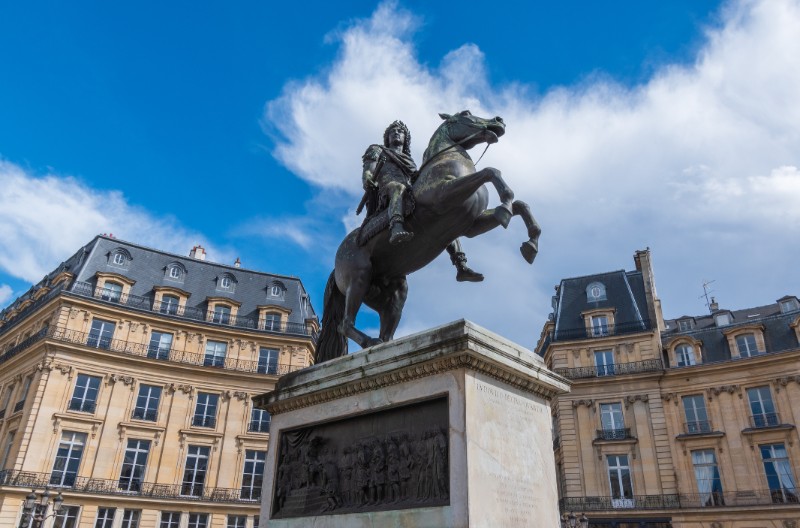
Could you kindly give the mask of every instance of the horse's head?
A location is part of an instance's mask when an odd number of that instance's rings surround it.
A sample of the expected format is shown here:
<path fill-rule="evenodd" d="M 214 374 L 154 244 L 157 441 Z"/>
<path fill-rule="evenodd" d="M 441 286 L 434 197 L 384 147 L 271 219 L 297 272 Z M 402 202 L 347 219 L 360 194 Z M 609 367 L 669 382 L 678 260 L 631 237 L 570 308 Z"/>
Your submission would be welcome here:
<path fill-rule="evenodd" d="M 438 115 L 446 122 L 442 125 L 447 131 L 449 137 L 452 141 L 461 145 L 467 150 L 481 143 L 487 143 L 492 144 L 497 142 L 499 137 L 505 133 L 505 124 L 501 117 L 497 116 L 493 118 L 487 119 L 472 115 L 467 109 L 463 111 L 452 115 L 441 113 Z"/>

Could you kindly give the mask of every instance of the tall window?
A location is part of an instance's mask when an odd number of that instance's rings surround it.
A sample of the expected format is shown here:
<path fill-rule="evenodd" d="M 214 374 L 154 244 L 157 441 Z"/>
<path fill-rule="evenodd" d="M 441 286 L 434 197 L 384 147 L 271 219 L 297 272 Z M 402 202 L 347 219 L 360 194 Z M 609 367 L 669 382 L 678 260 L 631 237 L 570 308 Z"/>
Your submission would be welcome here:
<path fill-rule="evenodd" d="M 187 528 L 208 528 L 208 514 L 204 513 L 189 513 L 188 517 L 188 521 Z"/>
<path fill-rule="evenodd" d="M 139 385 L 139 392 L 137 398 L 136 404 L 131 418 L 136 419 L 150 421 L 157 421 L 158 408 L 162 389 L 161 387 L 143 384 Z"/>
<path fill-rule="evenodd" d="M 271 420 L 270 414 L 265 410 L 253 407 L 251 411 L 251 417 L 249 427 L 249 431 L 254 432 L 260 432 L 264 433 L 269 432 Z"/>
<path fill-rule="evenodd" d="M 94 528 L 112 528 L 113 525 L 116 508 L 98 508 L 97 516 L 95 521 Z"/>
<path fill-rule="evenodd" d="M 139 523 L 141 515 L 141 510 L 130 510 L 126 509 L 123 513 L 121 528 L 139 528 Z"/>
<path fill-rule="evenodd" d="M 170 315 L 174 315 L 178 313 L 179 299 L 178 297 L 170 295 L 162 295 L 159 311 L 162 313 Z"/>
<path fill-rule="evenodd" d="M 246 450 L 243 472 L 240 498 L 247 500 L 259 500 L 261 497 L 261 492 L 266 455 L 266 451 L 254 450 Z"/>
<path fill-rule="evenodd" d="M 716 506 L 724 504 L 722 486 L 719 472 L 713 449 L 692 451 L 692 459 L 700 500 L 700 506 Z"/>
<path fill-rule="evenodd" d="M 213 428 L 216 424 L 216 416 L 218 400 L 218 395 L 214 394 L 199 392 L 198 395 L 194 414 L 192 422 L 192 426 L 203 427 L 208 427 Z"/>
<path fill-rule="evenodd" d="M 119 302 L 121 298 L 123 286 L 121 284 L 113 282 L 106 282 L 103 287 L 100 291 L 100 298 L 107 301 L 114 302 Z"/>
<path fill-rule="evenodd" d="M 264 317 L 264 329 L 271 331 L 280 331 L 281 327 L 281 315 L 277 313 L 267 313 Z"/>
<path fill-rule="evenodd" d="M 206 345 L 204 361 L 204 366 L 224 367 L 225 359 L 227 348 L 227 344 L 228 343 L 208 340 Z"/>
<path fill-rule="evenodd" d="M 150 447 L 150 440 L 129 439 L 126 450 L 120 475 L 118 486 L 119 490 L 137 492 L 141 490 L 141 485 L 143 480 Z"/>
<path fill-rule="evenodd" d="M 794 477 L 784 444 L 761 445 L 760 448 L 765 471 L 773 503 L 798 503 L 798 496 Z"/>
<path fill-rule="evenodd" d="M 240 515 L 228 515 L 227 518 L 226 528 L 246 528 L 246 516 Z"/>
<path fill-rule="evenodd" d="M 20 396 L 14 407 L 14 412 L 22 410 L 24 406 L 32 381 L 32 375 L 26 377 L 23 383 L 23 387 Z"/>
<path fill-rule="evenodd" d="M 624 423 L 621 403 L 606 403 L 600 405 L 601 414 L 602 436 L 603 439 L 616 439 L 625 438 Z"/>
<path fill-rule="evenodd" d="M 229 324 L 231 312 L 231 308 L 227 306 L 217 304 L 214 308 L 212 322 L 224 324 Z"/>
<path fill-rule="evenodd" d="M 110 348 L 115 329 L 115 323 L 98 319 L 93 319 L 87 342 L 87 346 L 106 349 Z"/>
<path fill-rule="evenodd" d="M 739 354 L 742 357 L 751 357 L 760 353 L 757 348 L 755 335 L 752 333 L 736 336 L 736 343 Z"/>
<path fill-rule="evenodd" d="M 7 411 L 9 405 L 14 391 L 15 386 L 11 383 L 6 389 L 5 395 L 3 401 L 3 405 L 2 409 L 3 411 Z"/>
<path fill-rule="evenodd" d="M 682 344 L 677 346 L 675 350 L 676 361 L 678 367 L 691 366 L 696 364 L 696 360 L 693 348 L 690 344 Z"/>
<path fill-rule="evenodd" d="M 605 336 L 609 335 L 608 320 L 608 316 L 591 316 L 592 336 Z"/>
<path fill-rule="evenodd" d="M 686 432 L 692 434 L 707 433 L 711 431 L 711 427 L 706 410 L 704 397 L 701 395 L 690 395 L 682 398 L 686 421 Z"/>
<path fill-rule="evenodd" d="M 164 332 L 152 331 L 150 341 L 148 347 L 147 357 L 156 359 L 168 360 L 173 339 L 173 334 Z"/>
<path fill-rule="evenodd" d="M 768 386 L 748 388 L 747 392 L 751 410 L 752 420 L 752 426 L 757 428 L 774 426 L 779 425 L 779 421 L 771 395 L 770 389 Z"/>
<path fill-rule="evenodd" d="M 100 377 L 83 374 L 78 374 L 76 383 L 69 406 L 69 410 L 83 412 L 94 413 L 96 408 L 98 393 L 101 381 Z"/>
<path fill-rule="evenodd" d="M 54 463 L 49 484 L 52 486 L 65 486 L 69 487 L 74 486 L 86 441 L 86 434 L 77 432 L 67 431 L 63 431 L 61 439 Z"/>
<path fill-rule="evenodd" d="M 210 448 L 206 446 L 189 445 L 185 465 L 185 469 L 182 484 L 181 494 L 189 496 L 202 496 L 204 488 L 204 484 L 208 467 L 209 456 Z"/>
<path fill-rule="evenodd" d="M 594 351 L 594 358 L 598 376 L 607 376 L 615 374 L 613 350 Z"/>
<path fill-rule="evenodd" d="M 181 513 L 179 512 L 161 512 L 159 528 L 179 528 L 180 523 Z"/>
<path fill-rule="evenodd" d="M 634 508 L 631 474 L 627 455 L 608 455 L 607 459 L 608 469 L 608 475 L 612 499 L 612 506 L 615 508 Z"/>
<path fill-rule="evenodd" d="M 276 349 L 261 347 L 259 351 L 258 367 L 257 369 L 258 373 L 277 374 L 278 368 L 278 363 L 279 351 Z"/>
<path fill-rule="evenodd" d="M 0 471 L 4 470 L 9 460 L 10 454 L 14 443 L 16 431 L 10 431 L 7 436 L 5 446 L 3 450 L 2 460 L 0 462 Z"/>
<path fill-rule="evenodd" d="M 80 506 L 68 506 L 64 505 L 55 517 L 54 521 L 53 528 L 76 528 L 78 516 L 80 510 Z"/>

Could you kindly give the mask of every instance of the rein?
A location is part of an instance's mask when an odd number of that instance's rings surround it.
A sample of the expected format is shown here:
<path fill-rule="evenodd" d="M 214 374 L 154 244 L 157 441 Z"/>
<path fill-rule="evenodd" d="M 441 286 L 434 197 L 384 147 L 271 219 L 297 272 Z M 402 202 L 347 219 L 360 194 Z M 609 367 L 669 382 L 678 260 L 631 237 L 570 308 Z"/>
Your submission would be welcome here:
<path fill-rule="evenodd" d="M 427 161 L 424 162 L 418 170 L 417 173 L 420 174 L 425 167 L 437 157 L 444 153 L 446 151 L 461 145 L 466 142 L 476 137 L 485 131 L 486 127 L 485 126 L 478 131 L 451 145 L 446 147 L 430 157 Z M 485 150 L 484 151 L 484 155 L 489 146 L 488 142 Z M 483 153 L 478 160 L 483 157 Z"/>

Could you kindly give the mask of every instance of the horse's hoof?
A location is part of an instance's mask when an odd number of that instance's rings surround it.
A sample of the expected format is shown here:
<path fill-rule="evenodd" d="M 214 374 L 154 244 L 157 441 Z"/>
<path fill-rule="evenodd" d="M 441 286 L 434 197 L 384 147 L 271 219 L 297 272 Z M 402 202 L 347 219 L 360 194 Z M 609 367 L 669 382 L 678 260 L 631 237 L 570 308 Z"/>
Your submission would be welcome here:
<path fill-rule="evenodd" d="M 520 246 L 520 250 L 524 259 L 530 264 L 532 264 L 538 252 L 538 248 L 534 243 L 530 241 L 526 241 Z"/>
<path fill-rule="evenodd" d="M 507 228 L 509 224 L 511 218 L 513 214 L 511 207 L 505 204 L 502 204 L 495 208 L 494 213 L 495 218 L 503 228 Z"/>

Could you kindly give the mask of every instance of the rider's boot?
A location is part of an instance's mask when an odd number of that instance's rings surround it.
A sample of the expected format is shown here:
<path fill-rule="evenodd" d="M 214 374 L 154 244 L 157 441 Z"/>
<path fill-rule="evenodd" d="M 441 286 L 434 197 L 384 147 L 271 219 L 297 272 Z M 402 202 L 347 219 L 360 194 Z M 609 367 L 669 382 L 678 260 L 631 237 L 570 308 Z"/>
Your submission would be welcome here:
<path fill-rule="evenodd" d="M 456 279 L 460 282 L 480 282 L 484 280 L 483 274 L 476 272 L 467 266 L 467 259 L 465 253 L 461 252 L 455 252 L 451 257 L 451 261 L 457 269 L 457 274 Z"/>
<path fill-rule="evenodd" d="M 393 216 L 390 222 L 390 237 L 389 242 L 394 245 L 409 241 L 413 238 L 414 234 L 406 230 L 403 221 L 402 216 L 396 215 L 398 216 Z"/>

